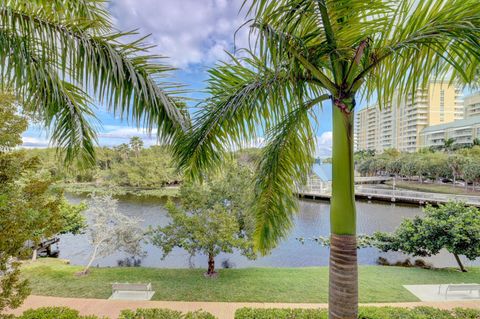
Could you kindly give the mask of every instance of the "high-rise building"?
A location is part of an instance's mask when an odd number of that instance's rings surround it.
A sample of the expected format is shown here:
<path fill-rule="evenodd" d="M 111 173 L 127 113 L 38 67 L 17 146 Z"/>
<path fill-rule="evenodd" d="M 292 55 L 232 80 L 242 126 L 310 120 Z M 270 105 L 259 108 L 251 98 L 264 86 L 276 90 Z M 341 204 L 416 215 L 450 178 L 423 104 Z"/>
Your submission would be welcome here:
<path fill-rule="evenodd" d="M 464 118 L 462 94 L 460 89 L 449 85 L 445 82 L 432 82 L 425 88 L 416 90 L 414 94 L 410 94 L 405 98 L 394 98 L 391 104 L 380 109 L 375 105 L 360 110 L 356 115 L 355 133 L 357 138 L 355 146 L 356 150 L 374 150 L 379 153 L 388 148 L 394 148 L 400 151 L 413 152 L 422 147 L 420 138 L 420 134 L 425 127 L 443 123 L 447 123 Z"/>
<path fill-rule="evenodd" d="M 465 118 L 480 116 L 480 91 L 465 97 L 464 102 Z"/>
<path fill-rule="evenodd" d="M 464 109 L 465 119 L 463 119 L 448 123 L 430 126 L 422 130 L 421 135 L 421 142 L 424 147 L 439 147 L 444 145 L 444 141 L 453 138 L 455 144 L 466 145 L 472 144 L 475 138 L 480 138 L 480 91 L 465 98 L 464 103 L 465 101 Z"/>

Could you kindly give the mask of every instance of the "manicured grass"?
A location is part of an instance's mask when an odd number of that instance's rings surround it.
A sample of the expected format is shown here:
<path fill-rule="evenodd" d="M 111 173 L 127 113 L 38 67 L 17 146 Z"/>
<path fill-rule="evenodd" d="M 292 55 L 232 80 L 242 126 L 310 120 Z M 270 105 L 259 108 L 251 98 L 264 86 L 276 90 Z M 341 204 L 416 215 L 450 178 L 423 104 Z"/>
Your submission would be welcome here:
<path fill-rule="evenodd" d="M 468 190 L 461 186 L 452 187 L 452 185 L 438 184 L 421 183 L 412 181 L 400 181 L 396 180 L 396 187 L 399 188 L 424 192 L 442 193 L 447 194 L 463 195 L 480 196 L 480 191 L 473 191 L 469 188 Z M 385 183 L 391 185 L 393 184 L 392 180 Z"/>
<path fill-rule="evenodd" d="M 82 267 L 66 265 L 59 260 L 51 259 L 42 259 L 32 264 L 26 264 L 23 268 L 22 275 L 30 280 L 33 294 L 53 296 L 96 298 L 108 298 L 111 293 L 111 282 L 151 282 L 155 291 L 154 300 L 201 301 L 276 302 L 327 302 L 328 274 L 328 267 L 296 268 L 259 268 L 237 269 L 221 269 L 218 279 L 204 279 L 202 269 L 166 269 L 144 268 L 94 268 L 89 275 L 82 277 L 74 276 Z M 480 267 L 470 268 L 468 273 L 461 273 L 455 270 L 428 270 L 412 268 L 372 266 L 360 266 L 360 302 L 387 302 L 418 301 L 416 297 L 401 286 L 405 284 L 424 284 L 467 283 L 480 282 Z"/>

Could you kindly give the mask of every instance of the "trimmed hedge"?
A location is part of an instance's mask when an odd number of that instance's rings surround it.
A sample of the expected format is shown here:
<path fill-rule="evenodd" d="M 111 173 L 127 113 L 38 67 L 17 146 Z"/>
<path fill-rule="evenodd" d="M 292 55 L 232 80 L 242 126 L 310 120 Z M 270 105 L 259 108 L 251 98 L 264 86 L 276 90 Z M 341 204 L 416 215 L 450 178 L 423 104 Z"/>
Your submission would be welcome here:
<path fill-rule="evenodd" d="M 388 307 L 362 307 L 359 311 L 359 319 L 480 319 L 480 310 L 458 308 L 451 311 L 444 310 L 428 307 L 419 307 L 411 309 Z M 243 308 L 236 311 L 235 315 L 235 319 L 328 319 L 328 314 L 326 309 L 265 309 Z M 123 310 L 120 315 L 119 319 L 216 319 L 216 317 L 209 313 L 200 311 L 186 313 L 165 309 L 138 309 L 134 311 L 130 310 Z M 81 316 L 77 310 L 61 307 L 46 307 L 25 311 L 18 319 L 101 319 L 96 316 Z M 0 315 L 0 319 L 7 318 L 15 319 L 15 316 L 5 315 Z"/>
<path fill-rule="evenodd" d="M 217 319 L 209 313 L 201 311 L 191 312 L 184 314 L 180 312 L 166 309 L 138 309 L 134 311 L 130 310 L 123 310 L 120 315 L 119 319 Z"/>
<path fill-rule="evenodd" d="M 480 310 L 458 308 L 451 311 L 444 310 L 428 307 L 419 307 L 411 309 L 388 307 L 364 307 L 359 309 L 359 319 L 480 319 Z M 235 315 L 235 319 L 328 319 L 328 312 L 324 309 L 263 309 L 243 308 L 236 311 Z"/>
<path fill-rule="evenodd" d="M 100 319 L 96 316 L 81 316 L 77 310 L 72 309 L 64 307 L 45 307 L 41 308 L 27 310 L 17 319 Z"/>

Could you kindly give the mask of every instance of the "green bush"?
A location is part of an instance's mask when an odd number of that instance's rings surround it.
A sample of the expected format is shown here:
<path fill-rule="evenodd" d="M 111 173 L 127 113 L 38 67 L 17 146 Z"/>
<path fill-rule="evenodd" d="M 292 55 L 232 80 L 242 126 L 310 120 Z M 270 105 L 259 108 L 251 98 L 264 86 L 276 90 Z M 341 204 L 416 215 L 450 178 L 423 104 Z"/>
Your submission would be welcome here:
<path fill-rule="evenodd" d="M 78 311 L 69 308 L 63 307 L 43 307 L 45 308 L 32 309 L 25 311 L 18 319 L 100 319 L 95 316 L 81 316 Z"/>
<path fill-rule="evenodd" d="M 444 310 L 428 307 L 419 307 L 412 309 L 388 307 L 364 307 L 359 309 L 359 319 L 480 319 L 480 310 L 458 308 L 451 311 Z M 236 311 L 235 315 L 235 319 L 327 319 L 328 315 L 327 311 L 323 309 L 261 309 L 243 308 Z"/>
<path fill-rule="evenodd" d="M 328 319 L 328 314 L 326 310 L 310 309 L 263 309 L 243 308 L 236 311 L 235 315 L 235 319 Z"/>
<path fill-rule="evenodd" d="M 166 309 L 155 309 L 138 309 L 134 311 L 130 310 L 123 310 L 120 315 L 119 319 L 217 319 L 209 313 L 201 311 L 191 312 L 184 314 L 180 312 Z"/>

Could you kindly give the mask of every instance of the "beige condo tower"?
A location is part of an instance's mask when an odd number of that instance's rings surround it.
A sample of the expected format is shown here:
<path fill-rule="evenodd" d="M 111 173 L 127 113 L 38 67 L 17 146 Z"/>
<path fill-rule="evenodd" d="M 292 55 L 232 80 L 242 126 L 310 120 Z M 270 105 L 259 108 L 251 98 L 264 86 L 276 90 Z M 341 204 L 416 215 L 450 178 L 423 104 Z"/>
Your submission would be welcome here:
<path fill-rule="evenodd" d="M 386 105 L 381 111 L 376 104 L 357 111 L 355 129 L 356 141 L 355 150 L 374 150 L 382 153 L 385 149 L 394 148 L 400 151 L 413 152 L 422 147 L 420 135 L 423 129 L 429 126 L 451 122 L 464 118 L 464 113 L 462 92 L 460 88 L 451 86 L 446 82 L 432 82 L 425 88 L 418 88 L 414 95 L 410 94 L 407 98 L 400 99 L 394 98 L 391 104 Z"/>

